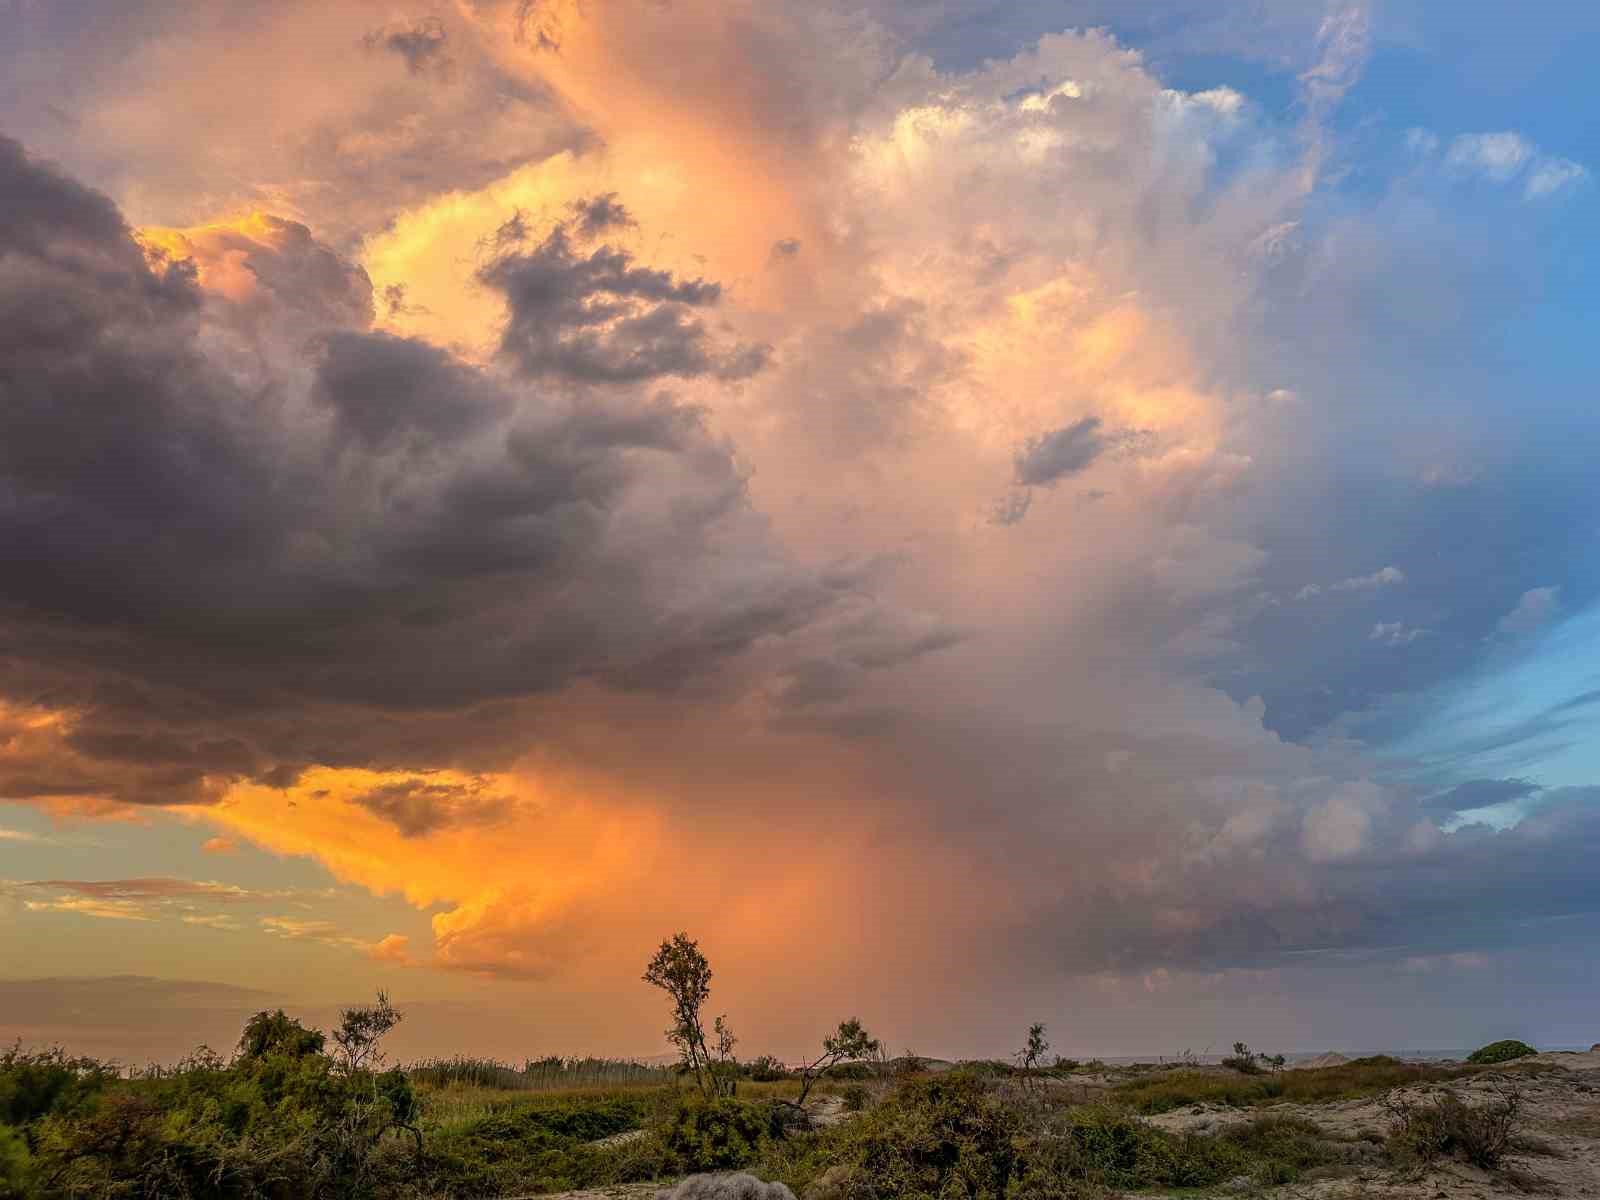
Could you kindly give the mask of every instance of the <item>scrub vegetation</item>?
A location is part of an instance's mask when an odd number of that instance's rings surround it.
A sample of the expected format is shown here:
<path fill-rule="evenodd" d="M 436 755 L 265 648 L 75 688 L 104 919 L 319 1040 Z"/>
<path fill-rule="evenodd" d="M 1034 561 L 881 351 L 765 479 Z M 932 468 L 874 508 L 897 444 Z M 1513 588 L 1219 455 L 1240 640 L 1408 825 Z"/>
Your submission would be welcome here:
<path fill-rule="evenodd" d="M 1379 1056 L 1300 1071 L 1238 1045 L 1229 1065 L 1153 1064 L 1115 1068 L 1050 1057 L 1046 1027 L 1035 1023 L 1012 1060 L 949 1064 L 907 1055 L 892 1059 L 857 1018 L 841 1019 L 806 1062 L 791 1070 L 769 1055 L 740 1062 L 727 1018 L 703 1021 L 713 973 L 694 942 L 681 934 L 665 942 L 645 973 L 670 1001 L 667 1035 L 682 1055 L 676 1068 L 598 1059 L 538 1059 L 519 1066 L 462 1057 L 387 1068 L 381 1042 L 403 1015 L 380 994 L 375 1004 L 345 1011 L 338 1027 L 326 1035 L 276 1011 L 253 1016 L 227 1059 L 204 1048 L 173 1068 L 132 1074 L 54 1049 L 0 1054 L 0 1196 L 17 1200 L 477 1200 L 636 1184 L 638 1195 L 821 1200 L 1092 1198 L 1128 1190 L 1261 1189 L 1382 1169 L 1412 1179 L 1449 1160 L 1497 1172 L 1518 1144 L 1522 1099 L 1515 1080 L 1535 1078 L 1526 1064 L 1483 1077 L 1503 1081 L 1489 1100 L 1471 1103 L 1445 1088 L 1498 1069 L 1487 1065 L 1422 1065 Z M 1386 1133 L 1337 1132 L 1305 1115 L 1305 1106 L 1380 1096 Z M 1225 1122 L 1189 1127 L 1168 1123 L 1180 1111 L 1233 1113 Z"/>

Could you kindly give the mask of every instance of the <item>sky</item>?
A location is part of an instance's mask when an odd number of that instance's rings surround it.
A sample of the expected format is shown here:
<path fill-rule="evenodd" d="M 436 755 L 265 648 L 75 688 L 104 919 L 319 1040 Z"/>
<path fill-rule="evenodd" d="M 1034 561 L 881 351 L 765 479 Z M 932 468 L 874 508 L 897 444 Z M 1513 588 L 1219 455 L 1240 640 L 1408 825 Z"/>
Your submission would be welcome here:
<path fill-rule="evenodd" d="M 975 0 L 0 0 L 0 1034 L 139 1062 L 232 1043 L 244 1015 L 279 1005 L 317 1021 L 384 988 L 407 1013 L 399 1054 L 657 1054 L 667 1013 L 640 975 L 656 943 L 681 928 L 700 940 L 743 1053 L 795 1057 L 852 1014 L 900 1052 L 1005 1054 L 1040 1020 L 1061 1053 L 1464 1048 L 1501 1037 L 1584 1047 L 1600 1037 L 1600 477 L 1592 327 L 1600 313 L 1600 134 L 1589 84 L 1600 24 L 1591 5 L 1535 0 Z"/>

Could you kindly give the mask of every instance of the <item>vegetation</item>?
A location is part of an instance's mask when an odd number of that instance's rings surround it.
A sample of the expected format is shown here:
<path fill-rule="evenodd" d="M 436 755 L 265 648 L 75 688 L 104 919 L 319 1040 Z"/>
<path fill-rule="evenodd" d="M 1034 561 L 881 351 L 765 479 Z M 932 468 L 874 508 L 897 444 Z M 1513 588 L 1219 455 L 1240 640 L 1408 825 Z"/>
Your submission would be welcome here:
<path fill-rule="evenodd" d="M 693 1075 L 707 1099 L 733 1095 L 737 1088 L 738 1071 L 730 1068 L 735 1038 L 723 1015 L 716 1018 L 714 1028 L 717 1038 L 716 1052 L 709 1050 L 701 1013 L 710 992 L 712 969 L 695 941 L 681 932 L 663 942 L 643 974 L 643 980 L 667 992 L 672 1004 L 672 1023 L 666 1031 L 667 1038 L 679 1050 L 684 1068 Z"/>
<path fill-rule="evenodd" d="M 1320 1103 L 1377 1095 L 1402 1085 L 1445 1081 L 1472 1073 L 1472 1068 L 1436 1066 L 1405 1062 L 1386 1056 L 1372 1056 L 1329 1067 L 1255 1075 L 1247 1078 L 1195 1069 L 1174 1069 L 1154 1077 L 1131 1080 L 1114 1088 L 1112 1097 L 1142 1113 L 1155 1114 L 1197 1104 L 1243 1107 L 1275 1102 Z"/>
<path fill-rule="evenodd" d="M 828 1073 L 836 1077 L 844 1077 L 841 1068 L 857 1064 L 879 1053 L 882 1044 L 867 1032 L 858 1019 L 853 1017 L 840 1023 L 834 1033 L 824 1038 L 822 1054 L 800 1069 L 801 1086 L 797 1104 L 803 1106 L 820 1073 Z"/>
<path fill-rule="evenodd" d="M 0 1200 L 467 1200 L 685 1178 L 673 1195 L 780 1199 L 791 1194 L 813 1199 L 1094 1200 L 1117 1190 L 1269 1186 L 1345 1171 L 1380 1154 L 1376 1142 L 1337 1139 L 1301 1117 L 1268 1112 L 1209 1133 L 1172 1133 L 1140 1116 L 1193 1104 L 1250 1105 L 1389 1094 L 1388 1162 L 1412 1174 L 1448 1157 L 1510 1174 L 1520 1100 L 1503 1077 L 1537 1068 L 1435 1067 L 1376 1057 L 1315 1070 L 1284 1071 L 1282 1061 L 1236 1045 L 1232 1070 L 1181 1064 L 1118 1069 L 1125 1082 L 1099 1087 L 1099 1103 L 1061 1077 L 1077 1064 L 1050 1055 L 1045 1026 L 1034 1023 L 1013 1062 L 940 1063 L 908 1054 L 891 1062 L 857 1018 L 840 1022 L 813 1061 L 793 1072 L 768 1055 L 741 1066 L 726 1017 L 702 1023 L 712 970 L 695 942 L 682 934 L 663 942 L 644 977 L 669 994 L 678 1071 L 604 1059 L 537 1059 L 519 1066 L 460 1057 L 386 1070 L 381 1043 L 402 1017 L 381 992 L 375 1004 L 346 1010 L 326 1035 L 277 1010 L 251 1017 L 229 1059 L 202 1048 L 176 1067 L 125 1078 L 108 1066 L 56 1050 L 0 1053 Z M 1472 1106 L 1448 1091 L 1413 1100 L 1391 1089 L 1485 1073 L 1505 1086 L 1488 1103 Z M 805 1103 L 820 1090 L 838 1096 L 831 1126 L 816 1129 Z M 698 1172 L 751 1172 L 696 1181 Z"/>
<path fill-rule="evenodd" d="M 419 1086 L 435 1087 L 486 1088 L 516 1091 L 568 1091 L 576 1089 L 601 1089 L 669 1083 L 674 1077 L 671 1069 L 623 1059 L 552 1056 L 527 1060 L 520 1067 L 490 1059 L 458 1056 L 421 1061 L 407 1068 L 408 1076 Z M 780 1068 L 776 1078 L 785 1078 Z"/>
<path fill-rule="evenodd" d="M 1468 1056 L 1468 1062 L 1481 1065 L 1496 1064 L 1534 1055 L 1538 1052 L 1532 1047 L 1518 1040 L 1502 1040 L 1485 1045 Z"/>
<path fill-rule="evenodd" d="M 1504 1089 L 1487 1103 L 1473 1107 L 1449 1091 L 1424 1102 L 1395 1096 L 1384 1103 L 1392 1121 L 1386 1149 L 1396 1166 L 1422 1172 L 1442 1157 L 1454 1157 L 1485 1169 L 1499 1168 L 1512 1143 L 1522 1098 L 1517 1089 Z"/>
<path fill-rule="evenodd" d="M 355 1197 L 369 1194 L 377 1179 L 377 1151 L 387 1138 L 410 1135 L 415 1165 L 422 1150 L 415 1095 L 403 1071 L 382 1072 L 378 1041 L 400 1018 L 381 994 L 377 1005 L 342 1013 L 340 1057 L 324 1054 L 325 1037 L 278 1012 L 258 1014 L 247 1023 L 231 1061 L 202 1048 L 174 1072 L 122 1081 L 107 1067 L 55 1051 L 27 1054 L 17 1048 L 0 1060 L 0 1113 L 0 1175 L 7 1195 L 97 1197 Z"/>

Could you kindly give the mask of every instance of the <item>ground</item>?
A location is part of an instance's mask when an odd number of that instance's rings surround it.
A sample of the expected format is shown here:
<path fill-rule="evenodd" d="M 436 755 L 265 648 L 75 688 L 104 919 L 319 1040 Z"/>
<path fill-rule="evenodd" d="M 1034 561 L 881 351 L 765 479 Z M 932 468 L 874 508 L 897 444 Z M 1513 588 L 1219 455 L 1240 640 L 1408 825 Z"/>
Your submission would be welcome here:
<path fill-rule="evenodd" d="M 1381 1096 L 1319 1104 L 1277 1104 L 1247 1108 L 1196 1105 L 1146 1118 L 1151 1124 L 1174 1131 L 1212 1132 L 1266 1114 L 1303 1117 L 1337 1138 L 1358 1142 L 1364 1137 L 1374 1152 L 1337 1177 L 1262 1189 L 1242 1179 L 1200 1195 L 1270 1197 L 1274 1200 L 1486 1200 L 1533 1195 L 1600 1198 L 1600 1052 L 1552 1053 L 1521 1060 L 1516 1070 L 1487 1072 L 1454 1082 L 1396 1089 L 1396 1094 L 1420 1097 L 1446 1087 L 1473 1103 L 1490 1099 L 1497 1089 L 1513 1085 L 1523 1094 L 1522 1136 L 1505 1169 L 1491 1173 L 1454 1161 L 1444 1161 L 1419 1179 L 1400 1179 L 1376 1151 L 1389 1125 Z M 660 1184 L 637 1184 L 564 1193 L 540 1200 L 650 1200 Z M 1116 1081 L 1114 1074 L 1073 1076 L 1058 1086 L 1082 1090 L 1082 1100 L 1103 1099 Z M 836 1097 L 820 1097 L 822 1121 L 848 1119 Z M 1560 1068 L 1543 1073 L 1527 1072 L 1529 1063 Z M 1170 1195 L 1140 1192 L 1129 1196 Z"/>

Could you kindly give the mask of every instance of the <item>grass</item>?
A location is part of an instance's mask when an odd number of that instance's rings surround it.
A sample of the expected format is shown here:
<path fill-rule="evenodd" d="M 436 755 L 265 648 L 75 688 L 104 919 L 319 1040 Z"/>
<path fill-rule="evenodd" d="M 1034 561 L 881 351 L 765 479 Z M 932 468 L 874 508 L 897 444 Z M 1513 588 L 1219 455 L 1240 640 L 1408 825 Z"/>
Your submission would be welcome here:
<path fill-rule="evenodd" d="M 586 1057 L 527 1059 L 521 1067 L 491 1059 L 456 1056 L 422 1061 L 405 1068 L 415 1085 L 436 1087 L 459 1085 L 506 1090 L 571 1090 L 671 1083 L 675 1077 L 671 1069 L 630 1060 Z"/>
<path fill-rule="evenodd" d="M 1279 1102 L 1324 1103 L 1376 1095 L 1400 1085 L 1446 1081 L 1478 1072 L 1479 1068 L 1438 1066 L 1404 1062 L 1385 1056 L 1373 1056 L 1330 1067 L 1285 1071 L 1268 1075 L 1245 1075 L 1215 1071 L 1177 1069 L 1153 1078 L 1141 1078 L 1113 1087 L 1112 1098 L 1142 1113 L 1155 1114 L 1197 1104 L 1246 1107 Z"/>

